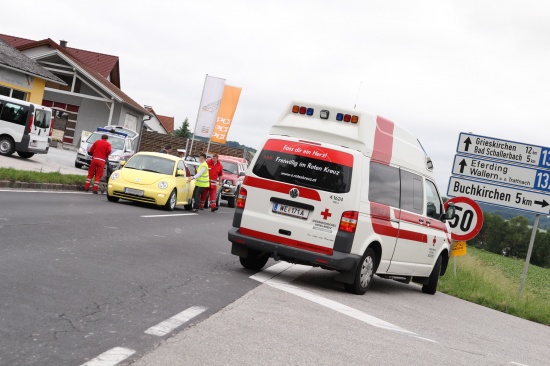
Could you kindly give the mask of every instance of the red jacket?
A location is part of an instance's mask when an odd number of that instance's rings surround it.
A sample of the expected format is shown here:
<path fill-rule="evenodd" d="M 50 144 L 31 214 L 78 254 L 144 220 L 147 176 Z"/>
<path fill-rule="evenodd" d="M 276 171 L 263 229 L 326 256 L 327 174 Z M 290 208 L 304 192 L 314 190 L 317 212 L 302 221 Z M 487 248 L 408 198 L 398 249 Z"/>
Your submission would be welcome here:
<path fill-rule="evenodd" d="M 223 166 L 219 160 L 218 159 L 217 165 L 213 163 L 212 159 L 207 159 L 207 164 L 209 168 L 209 172 L 210 180 L 213 180 L 218 181 L 219 179 L 223 174 Z"/>
<path fill-rule="evenodd" d="M 111 145 L 107 140 L 100 139 L 100 140 L 95 141 L 89 151 L 91 155 L 92 153 L 93 158 L 96 158 L 101 159 L 106 161 L 108 157 L 111 153 L 112 152 Z"/>

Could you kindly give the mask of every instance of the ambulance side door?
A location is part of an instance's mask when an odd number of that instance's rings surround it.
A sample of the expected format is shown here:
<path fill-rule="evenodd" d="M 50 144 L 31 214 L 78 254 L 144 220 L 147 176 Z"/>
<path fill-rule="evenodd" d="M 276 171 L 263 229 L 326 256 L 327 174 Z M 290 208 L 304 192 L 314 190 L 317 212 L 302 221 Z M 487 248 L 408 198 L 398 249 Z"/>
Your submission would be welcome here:
<path fill-rule="evenodd" d="M 418 264 L 420 253 L 426 245 L 427 238 L 425 225 L 425 219 L 423 215 L 424 209 L 423 177 L 400 168 L 400 200 L 399 223 L 400 228 L 395 249 L 391 261 L 388 273 L 403 275 L 413 275 L 416 271 L 416 267 Z"/>

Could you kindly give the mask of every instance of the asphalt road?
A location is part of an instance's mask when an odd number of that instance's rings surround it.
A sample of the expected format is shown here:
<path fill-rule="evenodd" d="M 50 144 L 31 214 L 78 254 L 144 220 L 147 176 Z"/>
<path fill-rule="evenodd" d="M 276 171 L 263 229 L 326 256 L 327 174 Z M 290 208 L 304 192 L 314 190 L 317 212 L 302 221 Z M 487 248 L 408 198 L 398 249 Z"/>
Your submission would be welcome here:
<path fill-rule="evenodd" d="M 109 203 L 104 195 L 73 193 L 0 192 L 0 365 L 79 365 L 114 347 L 127 347 L 137 351 L 128 361 L 137 358 L 158 345 L 164 337 L 144 333 L 147 329 L 193 306 L 207 307 L 205 311 L 190 321 L 187 325 L 206 318 L 239 298 L 259 284 L 248 277 L 252 274 L 241 268 L 236 258 L 228 254 L 230 249 L 227 237 L 233 210 L 223 207 L 215 214 L 208 211 L 184 216 L 164 216 L 169 212 L 125 202 Z M 182 208 L 173 214 L 188 214 Z"/>
<path fill-rule="evenodd" d="M 182 210 L 170 213 L 130 203 L 107 203 L 105 197 L 86 194 L 11 192 L 0 193 L 0 365 L 83 365 L 107 366 L 116 364 L 140 366 L 187 365 L 343 365 L 367 364 L 396 365 L 548 365 L 550 358 L 550 328 L 438 293 L 434 296 L 422 294 L 419 287 L 376 278 L 367 295 L 357 296 L 345 293 L 332 272 L 270 261 L 266 269 L 258 273 L 243 270 L 229 251 L 226 235 L 233 211 L 224 207 L 217 213 L 204 212 L 191 216 Z"/>

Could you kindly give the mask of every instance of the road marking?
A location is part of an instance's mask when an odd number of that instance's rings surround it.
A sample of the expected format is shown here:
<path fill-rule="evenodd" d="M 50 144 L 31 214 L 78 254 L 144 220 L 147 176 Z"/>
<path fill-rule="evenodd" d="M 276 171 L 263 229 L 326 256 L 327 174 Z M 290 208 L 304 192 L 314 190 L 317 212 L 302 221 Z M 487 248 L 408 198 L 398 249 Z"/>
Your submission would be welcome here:
<path fill-rule="evenodd" d="M 88 192 L 81 192 L 61 191 L 40 190 L 25 190 L 5 189 L 0 189 L 0 192 L 5 192 L 26 193 L 45 193 L 64 194 L 68 194 L 87 195 L 92 195 Z"/>
<path fill-rule="evenodd" d="M 105 352 L 101 354 L 95 358 L 81 365 L 82 366 L 112 366 L 116 365 L 125 359 L 133 355 L 136 351 L 131 349 L 120 347 L 116 347 L 112 349 Z"/>
<path fill-rule="evenodd" d="M 510 364 L 521 366 L 528 366 L 528 365 L 520 363 L 519 363 L 512 361 L 511 360 Z"/>
<path fill-rule="evenodd" d="M 149 218 L 168 217 L 172 217 L 183 216 L 187 216 L 198 215 L 195 213 L 187 213 L 183 214 L 174 214 L 156 215 L 143 215 L 139 217 L 145 218 Z"/>
<path fill-rule="evenodd" d="M 163 336 L 171 332 L 185 323 L 207 310 L 206 307 L 197 306 L 193 306 L 154 326 L 146 330 L 145 333 L 158 336 Z"/>
<path fill-rule="evenodd" d="M 312 268 L 308 266 L 296 265 L 284 262 L 280 262 L 260 272 L 250 276 L 250 278 L 270 286 L 313 302 L 378 328 L 393 331 L 412 336 L 416 338 L 434 343 L 438 343 L 436 341 L 419 336 L 415 333 L 358 310 L 300 288 L 289 283 Z"/>

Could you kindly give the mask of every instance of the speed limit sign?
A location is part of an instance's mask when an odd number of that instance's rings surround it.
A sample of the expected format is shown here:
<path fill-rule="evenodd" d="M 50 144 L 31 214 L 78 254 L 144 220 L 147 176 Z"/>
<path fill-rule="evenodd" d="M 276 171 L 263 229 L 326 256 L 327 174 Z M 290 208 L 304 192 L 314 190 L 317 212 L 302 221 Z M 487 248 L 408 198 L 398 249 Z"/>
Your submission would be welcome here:
<path fill-rule="evenodd" d="M 449 203 L 454 203 L 456 211 L 454 217 L 448 221 L 451 228 L 451 239 L 457 241 L 466 241 L 475 237 L 481 229 L 483 224 L 483 214 L 479 205 L 472 199 L 465 197 L 455 197 L 445 202 L 445 207 L 446 209 Z"/>

